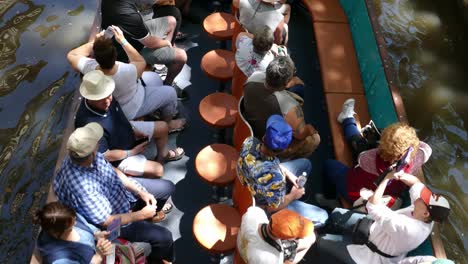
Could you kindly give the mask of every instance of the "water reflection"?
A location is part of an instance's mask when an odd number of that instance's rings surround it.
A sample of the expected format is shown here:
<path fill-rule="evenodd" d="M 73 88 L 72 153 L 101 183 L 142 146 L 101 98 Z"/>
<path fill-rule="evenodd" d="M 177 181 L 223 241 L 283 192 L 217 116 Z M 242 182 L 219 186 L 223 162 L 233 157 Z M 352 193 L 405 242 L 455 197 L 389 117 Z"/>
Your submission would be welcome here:
<path fill-rule="evenodd" d="M 96 1 L 74 1 L 24 0 L 16 1 L 2 0 L 0 4 L 0 118 L 0 169 L 1 176 L 0 187 L 0 243 L 2 247 L 0 254 L 0 263 L 25 263 L 29 261 L 34 243 L 33 239 L 35 231 L 31 221 L 31 214 L 40 207 L 45 199 L 55 165 L 65 123 L 74 88 L 78 86 L 79 80 L 78 75 L 72 72 L 66 61 L 65 56 L 68 50 L 79 45 L 87 39 L 97 9 Z"/>
<path fill-rule="evenodd" d="M 468 263 L 468 240 L 465 236 L 468 221 L 466 209 L 468 205 L 468 186 L 467 182 L 468 172 L 468 139 L 466 126 L 468 117 L 468 90 L 465 86 L 468 82 L 468 53 L 465 48 L 468 40 L 463 12 L 463 8 L 459 8 L 456 1 L 390 0 L 374 0 L 379 13 L 379 22 L 383 30 L 387 48 L 391 56 L 397 79 L 410 123 L 418 129 L 419 136 L 431 145 L 434 151 L 432 156 L 424 170 L 431 187 L 443 193 L 449 197 L 452 208 L 452 213 L 448 224 L 442 225 L 442 236 L 448 256 L 460 263 Z"/>

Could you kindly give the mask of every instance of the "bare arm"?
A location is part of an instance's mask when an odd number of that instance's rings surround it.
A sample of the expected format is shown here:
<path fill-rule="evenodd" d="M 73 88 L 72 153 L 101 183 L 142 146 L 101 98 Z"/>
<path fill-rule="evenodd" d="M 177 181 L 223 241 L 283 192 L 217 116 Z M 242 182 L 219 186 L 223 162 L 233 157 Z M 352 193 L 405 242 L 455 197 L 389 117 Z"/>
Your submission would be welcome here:
<path fill-rule="evenodd" d="M 115 26 L 112 26 L 112 30 L 113 30 L 116 41 L 120 44 L 126 53 L 128 58 L 129 58 L 129 62 L 135 66 L 137 70 L 137 74 L 138 78 L 140 78 L 146 66 L 146 63 L 144 59 L 134 47 L 129 43 L 127 41 L 124 36 L 122 31 L 119 27 Z"/>
<path fill-rule="evenodd" d="M 285 119 L 288 124 L 292 127 L 293 131 L 293 137 L 299 140 L 303 140 L 304 139 L 308 136 L 312 135 L 318 132 L 309 124 L 305 124 L 304 116 L 303 113 L 302 109 L 300 105 L 297 105 L 296 107 L 292 109 L 286 114 Z"/>
<path fill-rule="evenodd" d="M 71 66 L 75 71 L 79 71 L 78 66 L 79 60 L 84 57 L 89 57 L 91 54 L 93 47 L 94 41 L 92 41 L 85 44 L 70 51 L 67 55 L 67 59 Z"/>
<path fill-rule="evenodd" d="M 103 154 L 106 160 L 110 162 L 116 161 L 118 160 L 122 160 L 128 157 L 136 155 L 142 152 L 146 148 L 150 141 L 146 141 L 142 143 L 129 150 L 122 150 L 118 149 L 110 150 L 107 151 Z"/>
<path fill-rule="evenodd" d="M 395 170 L 393 170 L 389 173 L 388 173 L 384 179 L 379 185 L 372 196 L 369 198 L 368 202 L 372 203 L 373 204 L 381 204 L 382 202 L 382 197 L 386 188 L 387 185 L 390 179 L 394 178 Z"/>

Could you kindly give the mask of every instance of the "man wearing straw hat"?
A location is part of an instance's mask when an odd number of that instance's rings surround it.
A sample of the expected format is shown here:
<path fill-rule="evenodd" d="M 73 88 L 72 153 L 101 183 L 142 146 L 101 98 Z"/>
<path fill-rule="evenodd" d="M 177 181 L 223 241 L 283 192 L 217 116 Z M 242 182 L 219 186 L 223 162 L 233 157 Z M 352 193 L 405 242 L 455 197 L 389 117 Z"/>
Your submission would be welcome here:
<path fill-rule="evenodd" d="M 112 78 L 105 75 L 100 70 L 94 70 L 84 75 L 82 83 L 80 87 L 80 93 L 84 98 L 77 112 L 75 122 L 75 127 L 81 127 L 91 122 L 97 122 L 104 128 L 104 137 L 100 140 L 98 151 L 102 153 L 107 160 L 126 174 L 132 176 L 141 176 L 149 178 L 158 178 L 163 176 L 163 168 L 162 163 L 177 160 L 183 157 L 184 153 L 183 148 L 176 148 L 171 150 L 167 150 L 168 134 L 168 123 L 161 121 L 152 122 L 140 121 L 128 121 L 119 104 L 111 95 L 114 90 L 115 84 Z M 149 160 L 142 154 L 151 139 L 155 142 L 157 153 L 155 161 Z"/>
<path fill-rule="evenodd" d="M 162 209 L 167 200 L 175 189 L 174 183 L 166 180 L 156 179 L 151 180 L 135 178 L 129 178 L 112 167 L 104 158 L 103 154 L 97 152 L 98 144 L 104 133 L 103 129 L 98 123 L 92 122 L 83 127 L 77 128 L 70 136 L 67 142 L 68 155 L 64 160 L 60 169 L 54 179 L 53 185 L 54 191 L 60 201 L 73 208 L 89 222 L 100 227 L 106 227 L 120 220 L 122 226 L 120 236 L 132 242 L 149 242 L 153 250 L 150 257 L 159 260 L 163 259 L 167 263 L 174 261 L 174 245 L 171 232 L 164 227 L 152 224 L 164 220 L 165 215 Z M 158 185 L 159 192 L 155 192 L 153 186 L 148 185 L 149 181 L 154 185 Z"/>

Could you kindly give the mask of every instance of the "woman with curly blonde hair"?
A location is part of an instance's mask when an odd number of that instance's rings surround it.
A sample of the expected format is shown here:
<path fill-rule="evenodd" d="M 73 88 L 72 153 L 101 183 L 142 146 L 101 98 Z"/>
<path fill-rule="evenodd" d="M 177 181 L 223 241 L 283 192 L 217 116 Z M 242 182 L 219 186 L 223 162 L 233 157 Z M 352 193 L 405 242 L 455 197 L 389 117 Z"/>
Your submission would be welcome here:
<path fill-rule="evenodd" d="M 418 169 L 428 160 L 432 152 L 430 146 L 418 139 L 415 129 L 404 123 L 394 123 L 383 130 L 378 148 L 366 150 L 366 148 L 361 149 L 354 168 L 350 168 L 336 160 L 326 160 L 324 170 L 325 180 L 329 180 L 335 185 L 337 193 L 349 201 L 353 202 L 360 198 L 360 189 L 365 188 L 371 190 L 375 190 L 374 180 L 389 167 L 402 158 L 410 147 L 414 149 L 410 154 L 410 161 L 403 169 L 405 173 L 415 174 Z M 362 145 L 363 138 L 356 125 L 354 117 L 354 99 L 347 99 L 343 105 L 343 109 L 337 118 L 338 122 L 342 124 L 345 138 L 349 143 L 357 145 Z M 390 182 L 385 191 L 385 195 L 390 195 L 394 198 L 400 197 L 401 193 L 407 189 L 406 185 L 402 182 L 394 180 Z M 319 194 L 316 198 L 319 203 L 327 204 L 327 201 Z"/>

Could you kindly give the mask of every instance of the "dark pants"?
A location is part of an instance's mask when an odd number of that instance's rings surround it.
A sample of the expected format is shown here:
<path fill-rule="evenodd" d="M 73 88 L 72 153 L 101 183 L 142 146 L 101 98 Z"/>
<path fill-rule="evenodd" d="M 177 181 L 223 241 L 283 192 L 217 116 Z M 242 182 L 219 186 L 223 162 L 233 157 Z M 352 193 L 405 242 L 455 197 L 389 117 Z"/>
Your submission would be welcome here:
<path fill-rule="evenodd" d="M 170 5 L 160 6 L 154 5 L 153 8 L 153 18 L 156 18 L 168 16 L 173 16 L 176 20 L 176 28 L 175 28 L 173 36 L 170 43 L 174 44 L 176 36 L 180 29 L 182 22 L 182 16 L 179 9 L 175 6 Z"/>
<path fill-rule="evenodd" d="M 166 202 L 175 190 L 175 185 L 171 181 L 160 179 L 150 179 L 144 178 L 134 177 L 132 178 L 142 185 L 150 193 L 156 198 L 157 202 L 157 211 L 161 210 Z M 144 206 L 140 208 L 139 209 L 143 208 Z"/>
<path fill-rule="evenodd" d="M 150 258 L 158 260 L 163 259 L 170 262 L 175 262 L 175 255 L 174 244 L 171 232 L 164 227 L 160 226 L 148 221 L 138 221 L 121 228 L 121 237 L 131 242 L 145 242 L 151 245 L 151 250 Z"/>

